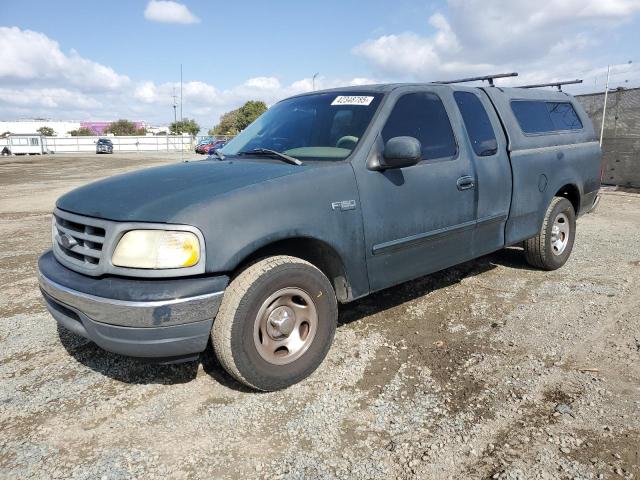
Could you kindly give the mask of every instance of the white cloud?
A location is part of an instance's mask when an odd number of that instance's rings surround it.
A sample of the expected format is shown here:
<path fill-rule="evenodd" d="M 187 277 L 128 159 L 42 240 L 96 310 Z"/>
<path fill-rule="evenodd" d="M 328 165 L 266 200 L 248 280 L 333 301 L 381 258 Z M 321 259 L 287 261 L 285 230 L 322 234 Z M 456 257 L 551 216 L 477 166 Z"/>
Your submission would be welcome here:
<path fill-rule="evenodd" d="M 141 83 L 135 88 L 134 93 L 134 97 L 142 102 L 147 103 L 152 103 L 156 101 L 158 97 L 158 90 L 156 86 L 152 81 L 146 81 Z"/>
<path fill-rule="evenodd" d="M 0 105 L 34 109 L 40 108 L 51 109 L 70 109 L 74 110 L 91 109 L 96 109 L 100 107 L 101 103 L 93 97 L 82 94 L 78 92 L 60 88 L 24 89 L 16 89 L 0 88 Z"/>
<path fill-rule="evenodd" d="M 195 116 L 202 125 L 209 127 L 216 123 L 221 114 L 238 107 L 248 100 L 261 100 L 270 105 L 284 98 L 312 90 L 313 82 L 311 78 L 300 79 L 284 86 L 276 77 L 265 77 L 250 78 L 242 83 L 227 89 L 220 89 L 203 81 L 191 81 L 183 83 L 183 95 L 184 115 L 190 117 Z M 133 99 L 139 103 L 147 106 L 138 112 L 155 110 L 154 116 L 163 109 L 169 113 L 173 101 L 172 96 L 174 92 L 179 95 L 179 83 L 169 82 L 157 85 L 149 81 L 139 83 L 134 90 Z M 365 78 L 355 78 L 348 80 L 328 79 L 320 77 L 316 79 L 316 89 L 334 88 L 342 86 L 372 84 L 376 81 Z"/>
<path fill-rule="evenodd" d="M 0 27 L 0 85 L 10 84 L 23 86 L 27 84 L 40 85 L 48 87 L 55 86 L 73 86 L 83 91 L 105 91 L 121 89 L 129 83 L 129 77 L 117 73 L 111 68 L 82 57 L 73 49 L 68 55 L 61 51 L 58 43 L 41 33 L 28 30 L 22 30 L 16 27 Z"/>
<path fill-rule="evenodd" d="M 168 0 L 150 0 L 144 12 L 144 17 L 148 20 L 163 23 L 192 24 L 200 22 L 200 19 L 192 13 L 190 11 L 184 4 Z"/>
<path fill-rule="evenodd" d="M 277 89 L 281 87 L 280 82 L 277 78 L 273 77 L 256 77 L 247 80 L 244 85 L 251 88 L 265 89 L 267 90 L 272 89 Z"/>
<path fill-rule="evenodd" d="M 353 48 L 352 52 L 368 60 L 381 75 L 401 79 L 434 80 L 461 75 L 468 75 L 515 69 L 526 72 L 536 68 L 545 73 L 548 80 L 553 72 L 562 76 L 571 75 L 571 68 L 593 60 L 584 53 L 612 29 L 629 20 L 640 10 L 640 0 L 549 0 L 541 3 L 528 0 L 449 0 L 446 13 L 436 13 L 428 19 L 432 34 L 405 32 L 383 35 L 365 41 Z"/>

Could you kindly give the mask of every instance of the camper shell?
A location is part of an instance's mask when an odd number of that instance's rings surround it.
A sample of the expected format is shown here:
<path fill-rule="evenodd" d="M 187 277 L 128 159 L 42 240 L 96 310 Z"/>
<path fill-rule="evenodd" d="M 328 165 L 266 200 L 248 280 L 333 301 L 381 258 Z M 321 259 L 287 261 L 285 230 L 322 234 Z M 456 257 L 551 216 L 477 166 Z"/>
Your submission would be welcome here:
<path fill-rule="evenodd" d="M 152 168 L 106 179 L 71 191 L 58 199 L 53 215 L 52 248 L 39 259 L 39 283 L 50 312 L 60 324 L 112 352 L 157 359 L 194 359 L 211 341 L 222 366 L 237 380 L 259 390 L 284 388 L 311 374 L 329 350 L 337 320 L 337 305 L 513 245 L 521 245 L 529 264 L 549 270 L 561 267 L 569 258 L 575 236 L 575 219 L 594 207 L 600 185 L 601 151 L 591 122 L 579 103 L 568 93 L 535 89 L 467 86 L 457 83 L 364 85 L 307 93 L 279 102 L 208 160 Z M 184 264 L 173 263 L 173 258 L 187 259 Z"/>

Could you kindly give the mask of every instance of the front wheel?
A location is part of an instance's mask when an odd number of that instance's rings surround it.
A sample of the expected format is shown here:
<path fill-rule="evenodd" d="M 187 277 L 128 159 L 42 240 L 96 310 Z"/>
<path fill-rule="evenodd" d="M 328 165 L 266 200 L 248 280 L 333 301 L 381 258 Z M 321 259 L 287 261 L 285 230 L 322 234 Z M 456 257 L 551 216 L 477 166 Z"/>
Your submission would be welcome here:
<path fill-rule="evenodd" d="M 330 282 L 322 272 L 310 263 L 298 258 L 287 256 L 274 256 L 259 261 L 249 266 L 234 279 L 226 290 L 212 329 L 212 342 L 217 357 L 224 369 L 238 381 L 257 390 L 270 391 L 285 388 L 309 376 L 322 362 L 331 346 L 337 323 L 337 304 L 336 297 Z"/>
<path fill-rule="evenodd" d="M 575 239 L 576 223 L 575 211 L 572 204 L 565 197 L 554 197 L 546 212 L 540 232 L 534 237 L 525 241 L 524 246 L 526 260 L 530 265 L 547 270 L 556 270 L 565 264 L 571 253 Z"/>

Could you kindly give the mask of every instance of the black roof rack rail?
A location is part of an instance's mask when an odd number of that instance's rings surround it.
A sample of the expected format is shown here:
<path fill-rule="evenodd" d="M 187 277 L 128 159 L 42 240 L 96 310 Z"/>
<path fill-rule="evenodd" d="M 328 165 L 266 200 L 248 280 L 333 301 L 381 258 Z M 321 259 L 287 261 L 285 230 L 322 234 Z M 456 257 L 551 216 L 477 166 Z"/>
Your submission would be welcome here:
<path fill-rule="evenodd" d="M 477 81 L 488 81 L 489 85 L 493 87 L 494 85 L 494 79 L 498 78 L 513 77 L 518 76 L 518 72 L 513 72 L 507 73 L 488 75 L 451 80 L 439 81 L 431 82 L 437 84 L 444 84 L 463 83 Z"/>
<path fill-rule="evenodd" d="M 571 80 L 558 82 L 554 82 L 541 84 L 533 84 L 529 85 L 519 86 L 516 88 L 525 88 L 527 89 L 531 88 L 552 87 L 557 87 L 558 91 L 562 91 L 562 85 L 577 84 L 583 83 L 583 80 L 579 79 L 574 79 L 576 80 Z"/>

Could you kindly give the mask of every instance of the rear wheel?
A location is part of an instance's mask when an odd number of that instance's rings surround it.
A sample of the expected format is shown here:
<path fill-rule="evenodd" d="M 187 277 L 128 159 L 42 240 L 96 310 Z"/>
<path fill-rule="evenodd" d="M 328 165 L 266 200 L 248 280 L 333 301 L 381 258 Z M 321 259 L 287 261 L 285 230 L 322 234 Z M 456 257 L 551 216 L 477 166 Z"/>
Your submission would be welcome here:
<path fill-rule="evenodd" d="M 311 264 L 298 258 L 287 256 L 273 256 L 260 261 L 248 267 L 233 280 L 226 291 L 212 330 L 212 343 L 218 359 L 225 370 L 240 382 L 253 388 L 266 391 L 281 389 L 298 382 L 311 374 L 325 358 L 333 339 L 337 321 L 337 301 L 330 282 L 322 272 Z"/>
<path fill-rule="evenodd" d="M 565 197 L 554 197 L 548 208 L 539 234 L 532 238 L 525 241 L 524 246 L 526 260 L 530 265 L 547 270 L 556 270 L 565 264 L 571 253 L 575 238 L 576 220 L 573 205 Z"/>

